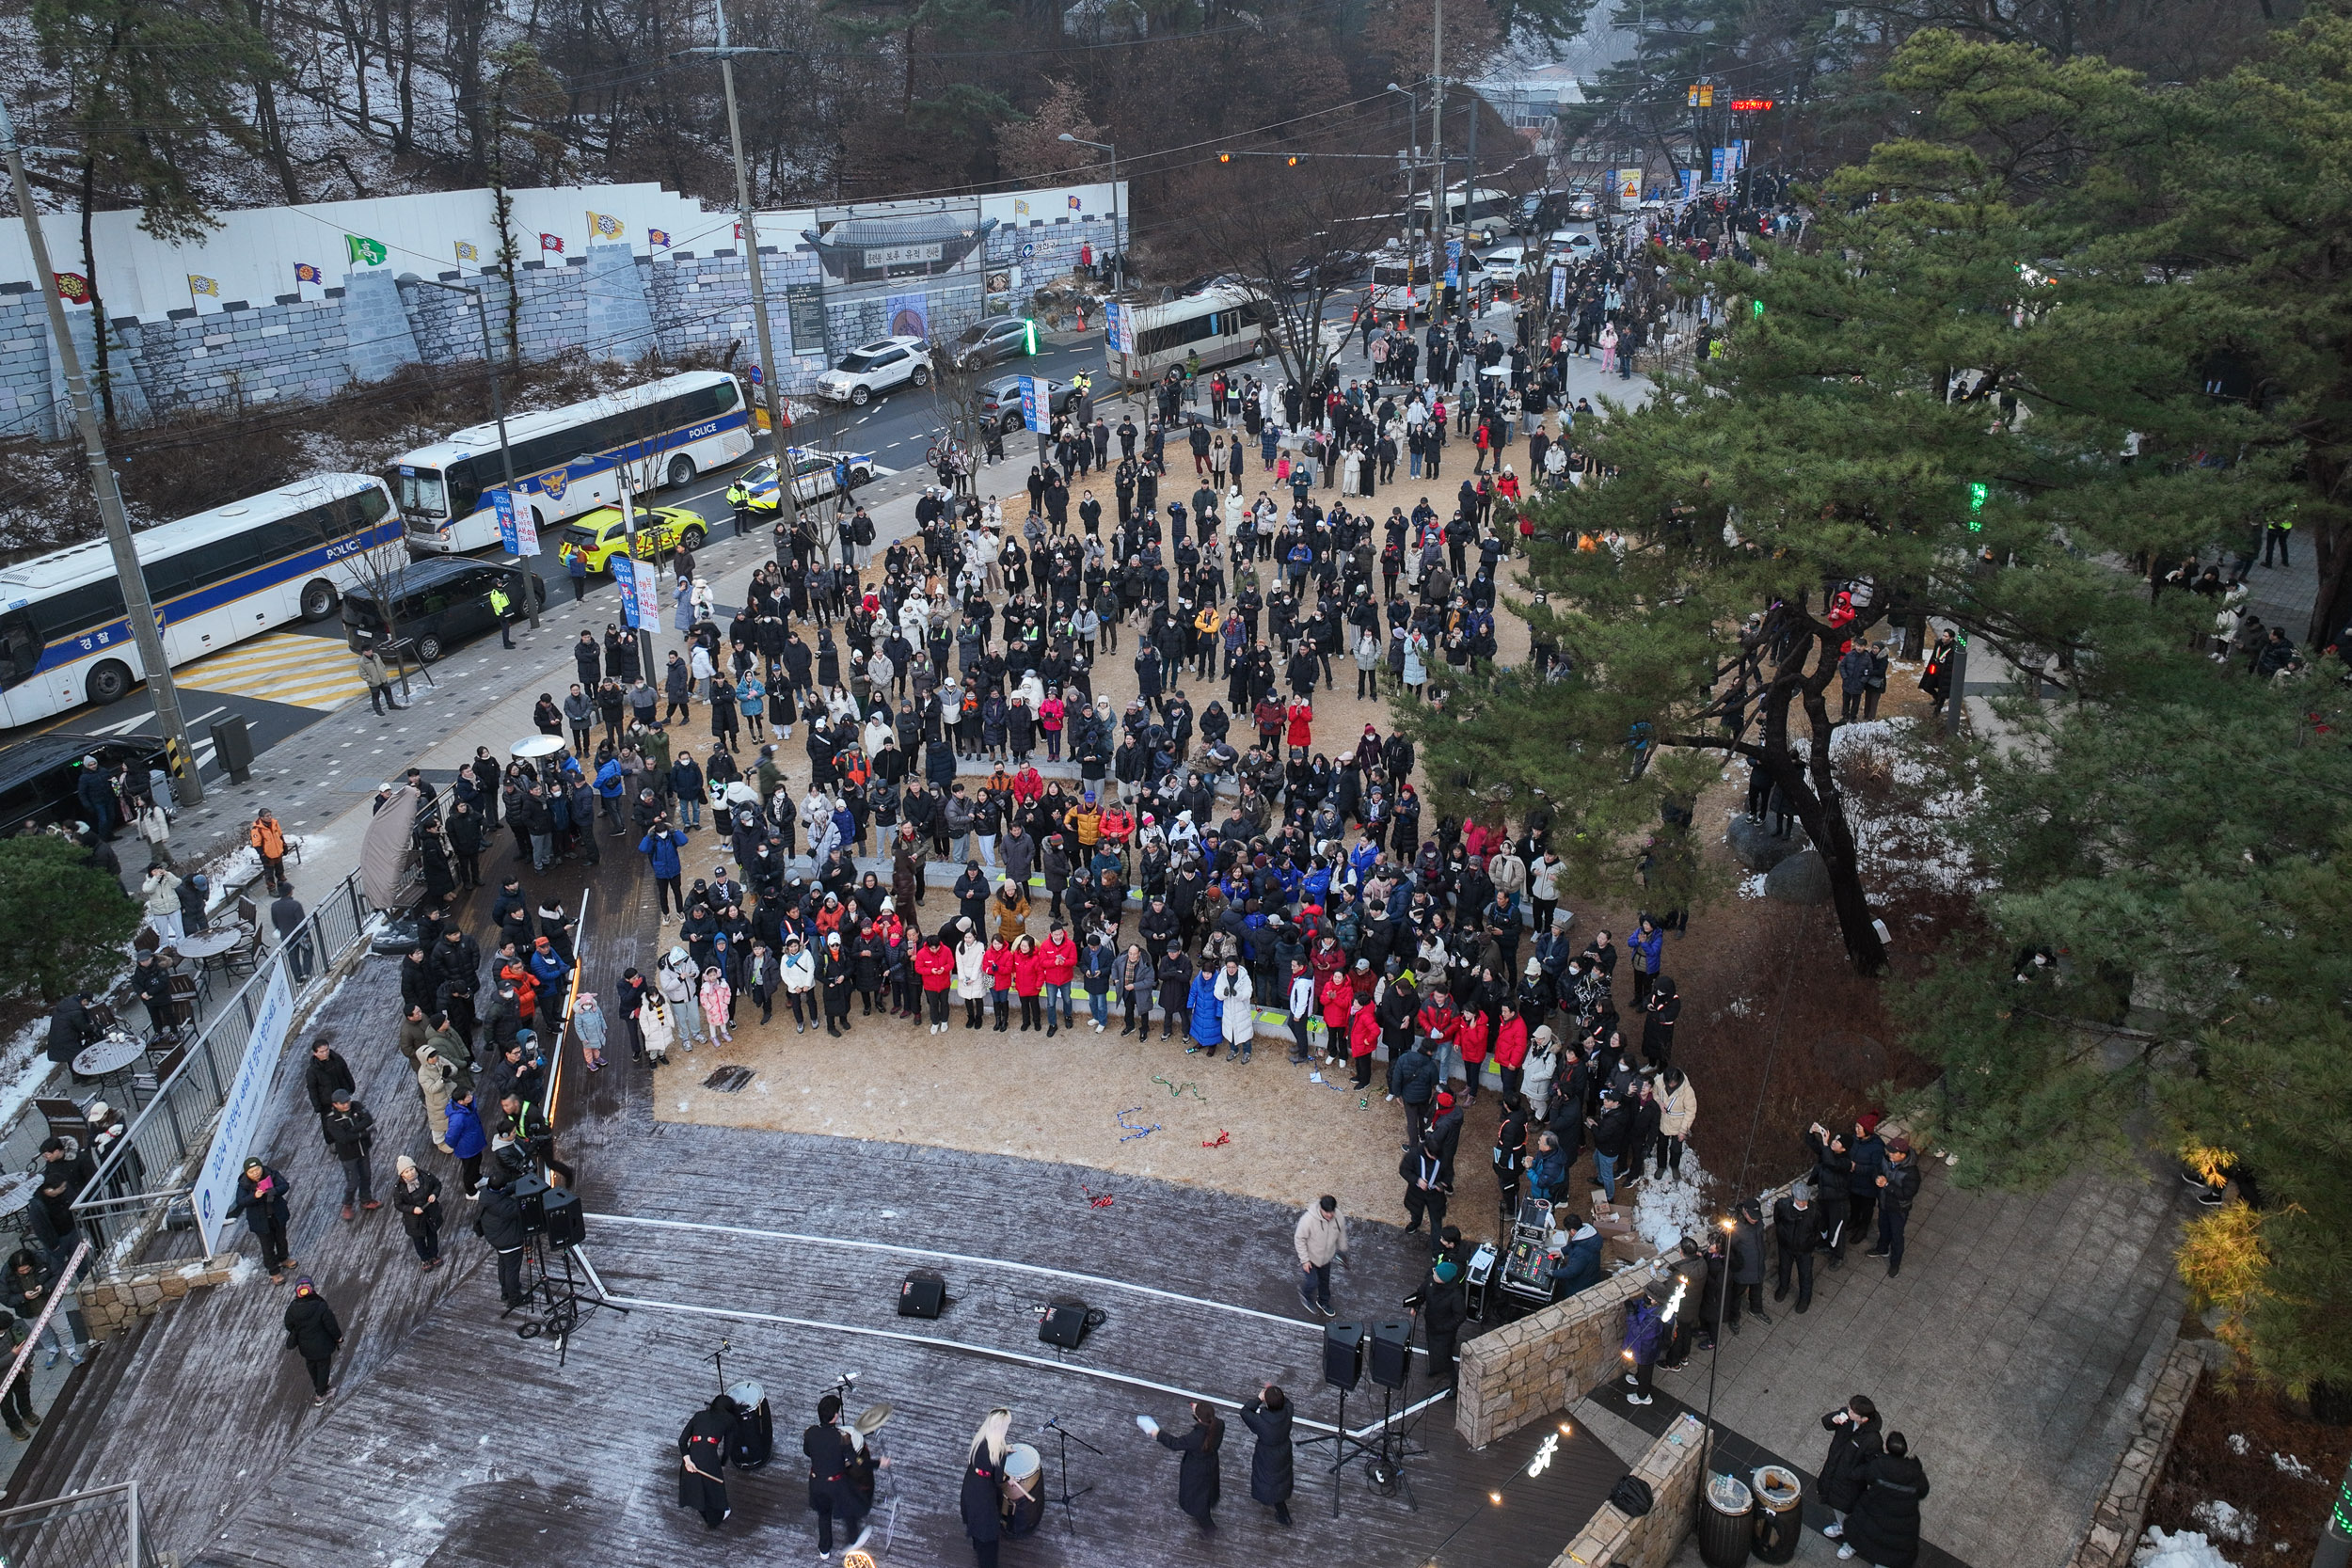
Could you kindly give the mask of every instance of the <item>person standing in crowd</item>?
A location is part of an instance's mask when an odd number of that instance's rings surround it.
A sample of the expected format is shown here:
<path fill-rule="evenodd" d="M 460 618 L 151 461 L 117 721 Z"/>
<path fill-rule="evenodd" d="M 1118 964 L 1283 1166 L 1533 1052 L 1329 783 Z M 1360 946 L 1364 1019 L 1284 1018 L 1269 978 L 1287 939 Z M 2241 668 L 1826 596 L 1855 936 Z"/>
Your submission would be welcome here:
<path fill-rule="evenodd" d="M 1260 1504 L 1272 1509 L 1279 1523 L 1286 1527 L 1293 1523 L 1286 1504 L 1294 1490 L 1294 1449 L 1292 1436 L 1292 1414 L 1286 1395 L 1279 1386 L 1268 1384 L 1243 1404 L 1240 1417 L 1256 1438 L 1251 1465 L 1251 1497 Z"/>
<path fill-rule="evenodd" d="M 1883 1451 L 1866 1461 L 1861 1469 L 1862 1490 L 1845 1522 L 1844 1538 L 1836 1554 L 1841 1560 L 1857 1557 L 1878 1568 L 1913 1568 L 1919 1552 L 1921 1529 L 1919 1505 L 1931 1489 L 1923 1466 L 1910 1452 L 1905 1433 L 1890 1431 L 1883 1439 Z"/>
<path fill-rule="evenodd" d="M 1909 1140 L 1899 1135 L 1884 1141 L 1885 1169 L 1874 1180 L 1878 1192 L 1878 1243 L 1867 1256 L 1886 1259 L 1888 1278 L 1899 1275 L 1908 1215 L 1919 1190 L 1920 1177 Z"/>
<path fill-rule="evenodd" d="M 1797 1280 L 1796 1314 L 1808 1311 L 1814 1286 L 1814 1256 L 1821 1244 L 1821 1213 L 1814 1202 L 1814 1190 L 1807 1180 L 1798 1180 L 1774 1205 L 1772 1219 L 1779 1259 L 1773 1299 L 1777 1302 L 1788 1298 L 1792 1269 Z"/>
<path fill-rule="evenodd" d="M 393 1201 L 404 1227 L 420 1260 L 421 1272 L 430 1272 L 440 1265 L 439 1232 L 443 1220 L 439 1200 L 441 1185 L 438 1176 L 421 1168 L 405 1153 L 397 1157 Z"/>
<path fill-rule="evenodd" d="M 1469 1315 L 1467 1292 L 1460 1263 L 1451 1257 L 1440 1256 L 1432 1266 L 1430 1276 L 1414 1300 L 1414 1309 L 1422 1328 L 1427 1375 L 1434 1389 L 1452 1388 L 1455 1378 L 1454 1359 L 1460 1331 Z"/>
<path fill-rule="evenodd" d="M 242 1216 L 261 1245 L 263 1266 L 270 1271 L 272 1284 L 282 1284 L 285 1271 L 296 1260 L 288 1256 L 287 1229 L 290 1216 L 286 1178 L 257 1157 L 247 1157 L 239 1180 L 238 1193 L 223 1217 Z"/>
<path fill-rule="evenodd" d="M 724 1476 L 727 1444 L 738 1413 L 734 1401 L 723 1393 L 714 1397 L 706 1407 L 689 1419 L 676 1443 L 681 1461 L 677 1505 L 699 1511 L 707 1530 L 715 1530 L 732 1514 Z"/>
<path fill-rule="evenodd" d="M 1724 1321 L 1734 1333 L 1739 1333 L 1743 1296 L 1749 1312 L 1768 1325 L 1772 1320 L 1762 1305 L 1762 1284 L 1765 1277 L 1765 1244 L 1760 1206 L 1753 1199 L 1735 1205 L 1726 1261 L 1730 1284 Z"/>
<path fill-rule="evenodd" d="M 1003 1505 L 1009 1483 L 1004 1471 L 1011 1412 L 1001 1407 L 991 1411 L 977 1433 L 968 1450 L 961 1482 L 960 1513 L 966 1533 L 973 1545 L 977 1568 L 997 1568 L 999 1547 L 1004 1529 Z"/>
<path fill-rule="evenodd" d="M 1831 1434 L 1828 1450 L 1821 1465 L 1817 1489 L 1820 1502 L 1834 1513 L 1833 1522 L 1822 1530 L 1829 1539 L 1843 1541 L 1848 1517 L 1867 1483 L 1868 1464 L 1883 1450 L 1882 1425 L 1873 1401 L 1858 1392 L 1844 1405 L 1821 1418 L 1821 1427 Z"/>
<path fill-rule="evenodd" d="M 300 1354 L 312 1383 L 314 1408 L 324 1406 L 331 1391 L 330 1370 L 332 1357 L 342 1342 L 342 1331 L 330 1307 L 317 1291 L 310 1277 L 298 1278 L 294 1296 L 283 1316 L 287 1348 Z"/>
<path fill-rule="evenodd" d="M 843 1403 L 837 1394 L 828 1393 L 818 1402 L 818 1422 L 804 1431 L 803 1452 L 808 1462 L 807 1504 L 818 1515 L 818 1546 L 820 1559 L 830 1560 L 834 1548 L 834 1527 L 836 1517 L 848 1541 L 845 1550 L 854 1552 L 865 1545 L 872 1530 L 864 1521 L 865 1509 L 850 1479 L 857 1459 L 851 1437 L 838 1424 Z"/>
<path fill-rule="evenodd" d="M 347 1223 L 355 1219 L 355 1196 L 361 1209 L 372 1212 L 383 1206 L 373 1196 L 371 1162 L 374 1117 L 349 1089 L 337 1089 L 333 1094 L 325 1126 L 326 1138 L 342 1169 L 343 1180 L 341 1218 Z"/>
<path fill-rule="evenodd" d="M 1214 1511 L 1220 1496 L 1219 1451 L 1225 1426 L 1210 1404 L 1198 1400 L 1189 1405 L 1194 1423 L 1183 1435 L 1171 1433 L 1146 1418 L 1139 1418 L 1148 1434 L 1163 1447 L 1181 1453 L 1178 1490 L 1178 1505 L 1204 1532 L 1215 1530 Z"/>
<path fill-rule="evenodd" d="M 491 1180 L 484 1184 L 475 1196 L 481 1204 L 476 1218 L 476 1231 L 496 1253 L 502 1307 L 508 1311 L 526 1305 L 532 1297 L 523 1278 L 527 1234 L 525 1230 L 520 1204 L 508 1186 Z"/>
<path fill-rule="evenodd" d="M 1330 1279 L 1333 1261 L 1344 1257 L 1347 1243 L 1346 1223 L 1339 1214 L 1336 1196 L 1326 1194 L 1299 1216 L 1294 1230 L 1295 1256 L 1299 1266 L 1298 1291 L 1303 1307 L 1311 1314 L 1332 1319 Z"/>

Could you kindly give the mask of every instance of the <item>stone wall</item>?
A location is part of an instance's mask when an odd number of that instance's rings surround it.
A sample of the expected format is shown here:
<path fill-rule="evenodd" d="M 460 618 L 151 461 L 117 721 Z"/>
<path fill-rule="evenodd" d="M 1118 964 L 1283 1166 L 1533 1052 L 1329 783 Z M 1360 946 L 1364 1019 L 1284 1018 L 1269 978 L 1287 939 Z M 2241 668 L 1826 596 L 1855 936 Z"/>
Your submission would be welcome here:
<path fill-rule="evenodd" d="M 1704 1426 L 1697 1417 L 1685 1413 L 1646 1451 L 1630 1473 L 1650 1486 L 1654 1504 L 1648 1513 L 1636 1518 L 1606 1501 L 1553 1562 L 1550 1568 L 1663 1568 L 1674 1560 L 1694 1524 L 1702 1469 Z"/>
<path fill-rule="evenodd" d="M 2138 1431 L 2120 1458 L 2108 1483 L 2094 1507 L 2090 1526 L 2072 1560 L 2072 1568 L 2124 1568 L 2143 1533 L 2156 1479 L 2163 1470 L 2189 1399 L 2207 1360 L 2198 1344 L 2185 1341 L 2174 1346 L 2150 1393 Z"/>
<path fill-rule="evenodd" d="M 93 1339 L 105 1339 L 135 1320 L 155 1313 L 167 1302 L 178 1300 L 197 1288 L 227 1284 L 240 1258 L 234 1252 L 163 1266 L 160 1271 L 86 1283 L 79 1288 L 79 1306 Z"/>
<path fill-rule="evenodd" d="M 1466 1341 L 1459 1351 L 1456 1410 L 1457 1431 L 1472 1448 L 1481 1448 L 1581 1399 L 1619 1370 L 1625 1305 L 1648 1284 L 1649 1270 L 1630 1267 L 1573 1296 Z"/>

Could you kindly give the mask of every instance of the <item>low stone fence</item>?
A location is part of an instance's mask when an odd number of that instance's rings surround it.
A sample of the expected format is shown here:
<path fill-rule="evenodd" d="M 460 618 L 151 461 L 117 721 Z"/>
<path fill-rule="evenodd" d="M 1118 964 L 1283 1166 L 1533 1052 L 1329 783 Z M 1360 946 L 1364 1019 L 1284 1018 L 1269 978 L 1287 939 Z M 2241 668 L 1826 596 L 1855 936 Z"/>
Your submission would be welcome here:
<path fill-rule="evenodd" d="M 1457 1368 L 1456 1430 L 1473 1449 L 1481 1448 L 1581 1399 L 1618 1371 L 1626 1304 L 1649 1282 L 1650 1270 L 1633 1266 L 1574 1295 L 1462 1343 Z"/>
<path fill-rule="evenodd" d="M 155 1313 L 167 1302 L 178 1300 L 198 1288 L 227 1284 L 240 1256 L 232 1252 L 167 1264 L 155 1272 L 118 1277 L 85 1284 L 79 1291 L 79 1305 L 92 1339 L 104 1339 L 139 1318 Z"/>
<path fill-rule="evenodd" d="M 1554 1560 L 1550 1568 L 1663 1568 L 1677 1556 L 1684 1537 L 1693 1529 L 1703 1463 L 1705 1427 L 1696 1416 L 1685 1413 L 1650 1447 L 1630 1473 L 1649 1485 L 1654 1502 L 1648 1513 L 1636 1518 L 1606 1501 Z"/>
<path fill-rule="evenodd" d="M 2184 1341 L 2174 1346 L 2150 1393 L 2137 1433 L 2120 1458 L 2108 1483 L 2094 1507 L 2090 1528 L 2072 1559 L 2071 1568 L 2125 1568 L 2143 1532 L 2156 1480 L 2165 1466 L 2188 1401 L 2207 1360 L 2197 1343 Z"/>

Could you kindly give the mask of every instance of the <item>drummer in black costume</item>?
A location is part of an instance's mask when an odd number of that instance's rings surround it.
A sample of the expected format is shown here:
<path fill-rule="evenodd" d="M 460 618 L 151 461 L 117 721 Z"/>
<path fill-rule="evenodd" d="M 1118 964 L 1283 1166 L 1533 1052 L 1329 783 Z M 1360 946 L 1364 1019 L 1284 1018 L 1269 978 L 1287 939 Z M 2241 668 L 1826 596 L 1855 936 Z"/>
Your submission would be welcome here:
<path fill-rule="evenodd" d="M 974 1437 L 962 1479 L 960 1504 L 963 1525 L 974 1547 L 977 1568 L 997 1568 L 1000 1541 L 1006 1532 L 1003 1509 L 1009 1492 L 1025 1498 L 1026 1493 L 1006 1478 L 1005 1464 L 1010 1422 L 1010 1411 L 1000 1406 L 990 1413 Z"/>
<path fill-rule="evenodd" d="M 852 1551 L 865 1544 L 871 1528 L 863 1523 L 867 1505 L 860 1499 L 850 1473 L 858 1459 L 852 1437 L 837 1424 L 843 1402 L 836 1394 L 828 1393 L 818 1402 L 818 1424 L 805 1430 L 803 1449 L 808 1460 L 808 1505 L 818 1514 L 818 1543 L 821 1558 L 831 1558 L 834 1522 L 838 1517 L 844 1533 L 853 1535 L 847 1547 Z"/>

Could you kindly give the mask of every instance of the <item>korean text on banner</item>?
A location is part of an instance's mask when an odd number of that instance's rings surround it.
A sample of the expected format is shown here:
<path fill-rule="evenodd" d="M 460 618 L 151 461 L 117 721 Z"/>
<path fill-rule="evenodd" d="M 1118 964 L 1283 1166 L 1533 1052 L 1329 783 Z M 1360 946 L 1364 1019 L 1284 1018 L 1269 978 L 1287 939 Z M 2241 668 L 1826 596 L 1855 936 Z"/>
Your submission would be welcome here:
<path fill-rule="evenodd" d="M 1550 278 L 1549 304 L 1555 308 L 1563 307 L 1565 303 L 1567 270 L 1565 266 L 1556 264 L 1551 268 Z"/>
<path fill-rule="evenodd" d="M 639 623 L 635 572 L 631 568 L 632 563 L 625 559 L 615 556 L 611 562 L 613 579 L 621 601 L 624 624 L 634 629 Z"/>
<path fill-rule="evenodd" d="M 1462 241 L 1458 239 L 1448 239 L 1445 244 L 1446 266 L 1443 280 L 1447 287 L 1458 288 L 1460 281 L 1460 264 L 1463 248 Z"/>
<path fill-rule="evenodd" d="M 541 546 L 537 533 L 535 514 L 528 507 L 517 509 L 514 526 L 514 532 L 516 543 L 516 553 L 526 558 L 538 556 Z"/>
<path fill-rule="evenodd" d="M 250 1150 L 267 1105 L 278 1059 L 294 1018 L 295 997 L 287 978 L 286 960 L 281 953 L 268 961 L 266 983 L 251 988 L 246 993 L 255 1010 L 245 1051 L 219 1117 L 214 1138 L 193 1187 L 193 1207 L 208 1256 L 223 1252 L 223 1234 L 228 1225 L 227 1211 L 235 1198 L 243 1161 Z"/>
<path fill-rule="evenodd" d="M 660 616 L 660 592 L 658 568 L 653 562 L 633 559 L 627 563 L 635 586 L 635 606 L 630 624 L 633 629 L 659 629 Z"/>
<path fill-rule="evenodd" d="M 1042 433 L 1048 430 L 1048 401 L 1035 376 L 1024 375 L 1019 380 L 1025 427 L 1033 432 Z"/>
<path fill-rule="evenodd" d="M 1710 150 L 1710 181 L 1716 183 L 1722 183 L 1726 178 L 1726 150 L 1721 147 Z"/>
<path fill-rule="evenodd" d="M 1128 308 L 1118 302 L 1110 302 L 1105 305 L 1105 318 L 1109 345 L 1112 351 L 1131 355 L 1136 352 L 1133 323 Z"/>
<path fill-rule="evenodd" d="M 1697 169 L 1690 167 L 1685 167 L 1679 171 L 1683 198 L 1687 200 L 1694 200 L 1698 194 L 1699 179 Z"/>
<path fill-rule="evenodd" d="M 490 491 L 490 497 L 502 546 L 510 555 L 521 553 L 517 531 L 516 511 L 511 491 L 502 487 Z"/>

